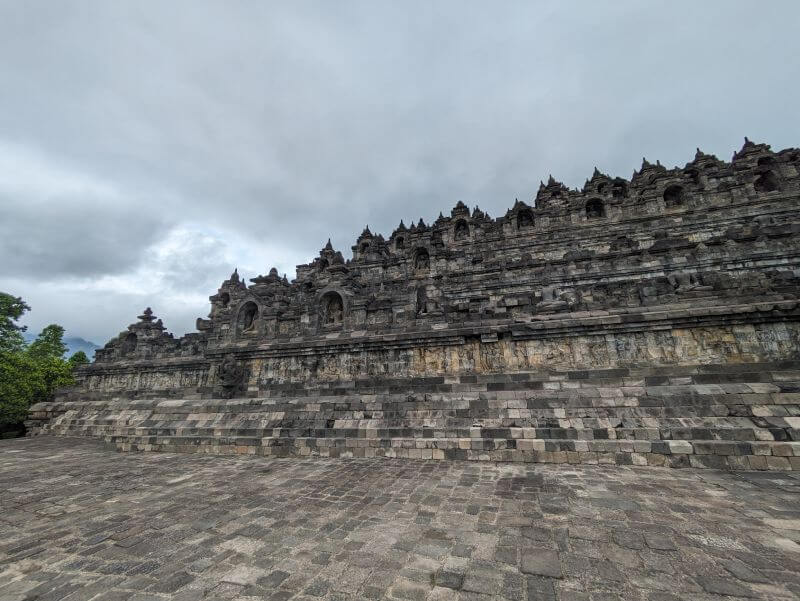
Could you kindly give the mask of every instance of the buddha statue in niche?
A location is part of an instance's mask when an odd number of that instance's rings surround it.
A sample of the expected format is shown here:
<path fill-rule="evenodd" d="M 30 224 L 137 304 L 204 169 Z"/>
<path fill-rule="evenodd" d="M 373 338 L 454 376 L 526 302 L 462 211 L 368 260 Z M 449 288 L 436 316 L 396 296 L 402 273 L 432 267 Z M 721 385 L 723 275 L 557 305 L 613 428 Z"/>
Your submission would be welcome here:
<path fill-rule="evenodd" d="M 343 303 L 341 297 L 337 294 L 331 294 L 328 299 L 325 308 L 325 316 L 324 323 L 327 325 L 332 325 L 341 324 L 343 317 Z"/>
<path fill-rule="evenodd" d="M 415 269 L 420 270 L 425 270 L 429 269 L 430 265 L 430 258 L 428 252 L 423 249 L 416 253 L 414 263 Z"/>
<path fill-rule="evenodd" d="M 668 276 L 668 280 L 677 294 L 692 291 L 704 291 L 713 290 L 712 286 L 703 286 L 696 274 L 684 271 L 674 272 Z"/>
<path fill-rule="evenodd" d="M 252 334 L 258 331 L 259 321 L 259 308 L 254 302 L 249 302 L 242 308 L 239 319 L 239 331 L 243 334 Z"/>
<path fill-rule="evenodd" d="M 567 309 L 567 303 L 561 299 L 561 292 L 558 286 L 547 286 L 542 288 L 541 293 L 541 300 L 536 306 L 536 313 L 553 313 L 563 311 Z"/>

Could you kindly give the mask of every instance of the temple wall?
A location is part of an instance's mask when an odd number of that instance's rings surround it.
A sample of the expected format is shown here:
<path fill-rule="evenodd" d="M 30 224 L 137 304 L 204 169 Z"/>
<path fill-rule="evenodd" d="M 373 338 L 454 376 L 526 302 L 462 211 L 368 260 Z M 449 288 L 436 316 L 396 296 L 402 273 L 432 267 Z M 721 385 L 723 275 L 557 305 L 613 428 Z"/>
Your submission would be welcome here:
<path fill-rule="evenodd" d="M 150 309 L 97 352 L 93 363 L 78 370 L 79 384 L 32 408 L 29 432 L 100 436 L 122 449 L 247 453 L 665 465 L 743 469 L 800 469 L 800 185 L 800 149 L 776 151 L 748 140 L 729 163 L 699 151 L 686 167 L 670 169 L 645 161 L 629 181 L 595 172 L 580 191 L 551 180 L 539 187 L 533 206 L 520 201 L 497 219 L 460 203 L 432 223 L 401 224 L 387 239 L 364 228 L 347 259 L 328 242 L 310 263 L 297 266 L 297 278 L 291 282 L 275 269 L 247 280 L 235 270 L 210 298 L 209 316 L 197 320 L 197 332 L 174 338 Z"/>
<path fill-rule="evenodd" d="M 243 395 L 257 395 L 275 384 L 301 384 L 307 388 L 316 384 L 366 379 L 389 379 L 476 374 L 510 374 L 548 369 L 573 370 L 640 366 L 645 365 L 659 366 L 705 364 L 736 364 L 779 360 L 800 357 L 800 321 L 780 321 L 769 323 L 614 333 L 519 340 L 498 336 L 496 341 L 467 340 L 457 344 L 379 348 L 360 350 L 304 348 L 294 352 L 284 350 L 274 357 L 249 357 L 243 353 L 239 360 L 245 367 L 246 378 L 241 391 Z M 94 394 L 99 392 L 124 393 L 133 398 L 146 395 L 215 396 L 218 364 L 210 361 L 204 364 L 176 364 L 167 369 L 157 363 L 139 363 L 100 372 L 97 368 L 85 370 L 82 390 Z"/>

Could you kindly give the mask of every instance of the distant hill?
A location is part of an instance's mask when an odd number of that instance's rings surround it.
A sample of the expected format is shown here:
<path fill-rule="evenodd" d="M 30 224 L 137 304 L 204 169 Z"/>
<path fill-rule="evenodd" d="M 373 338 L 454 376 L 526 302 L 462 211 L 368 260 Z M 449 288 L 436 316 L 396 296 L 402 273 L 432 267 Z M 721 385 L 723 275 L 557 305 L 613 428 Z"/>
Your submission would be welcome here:
<path fill-rule="evenodd" d="M 65 357 L 69 357 L 77 351 L 83 351 L 91 362 L 94 358 L 94 351 L 102 347 L 92 342 L 79 337 L 64 337 L 63 342 L 67 346 L 67 350 Z M 27 342 L 31 342 L 36 338 L 36 334 L 29 332 L 25 332 L 24 337 Z"/>
<path fill-rule="evenodd" d="M 94 357 L 94 351 L 102 347 L 92 342 L 79 337 L 64 337 L 64 343 L 68 346 L 67 357 L 68 357 L 78 351 L 82 351 L 86 354 L 90 361 L 92 361 Z"/>

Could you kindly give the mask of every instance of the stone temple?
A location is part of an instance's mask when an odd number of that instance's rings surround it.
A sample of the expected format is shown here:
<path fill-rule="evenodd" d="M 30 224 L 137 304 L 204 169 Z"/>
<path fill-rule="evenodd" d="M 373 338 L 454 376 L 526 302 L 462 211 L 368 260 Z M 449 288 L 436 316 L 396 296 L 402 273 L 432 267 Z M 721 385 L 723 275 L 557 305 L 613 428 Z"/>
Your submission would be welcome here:
<path fill-rule="evenodd" d="M 496 220 L 461 203 L 433 223 L 402 224 L 387 238 L 365 229 L 354 243 L 350 260 L 328 242 L 312 262 L 297 267 L 297 279 L 291 282 L 274 270 L 246 281 L 235 271 L 212 296 L 209 317 L 197 320 L 197 332 L 175 339 L 149 308 L 80 370 L 76 386 L 31 409 L 28 433 L 97 437 L 122 449 L 281 456 L 388 457 L 516 462 L 710 467 L 740 470 L 800 470 L 800 218 L 800 149 L 773 150 L 747 140 L 729 163 L 699 151 L 684 168 L 669 169 L 645 160 L 629 181 L 595 171 L 582 190 L 571 190 L 552 178 L 540 186 L 532 205 L 520 201 Z"/>

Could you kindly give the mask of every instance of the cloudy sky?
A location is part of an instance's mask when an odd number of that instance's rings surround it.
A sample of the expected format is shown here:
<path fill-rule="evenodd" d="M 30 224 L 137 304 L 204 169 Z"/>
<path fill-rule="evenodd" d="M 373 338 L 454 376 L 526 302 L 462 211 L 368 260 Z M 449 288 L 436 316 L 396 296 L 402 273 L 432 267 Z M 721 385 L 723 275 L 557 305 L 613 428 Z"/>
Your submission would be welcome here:
<path fill-rule="evenodd" d="M 149 304 L 176 335 L 193 330 L 195 318 L 208 314 L 208 297 L 236 266 L 249 278 L 275 267 L 293 277 L 296 264 L 310 261 L 328 238 L 346 255 L 364 225 L 388 235 L 401 219 L 430 221 L 460 200 L 499 216 L 518 198 L 530 200 L 549 172 L 571 186 L 580 186 L 596 164 L 604 172 L 628 177 L 644 156 L 670 166 L 690 161 L 697 146 L 728 160 L 745 135 L 778 148 L 800 145 L 800 2 L 793 0 L 761 2 L 728 0 L 579 2 L 365 1 L 320 2 L 0 0 L 0 289 L 25 298 L 33 308 L 26 321 L 34 331 L 53 321 L 100 345 L 123 329 Z"/>

